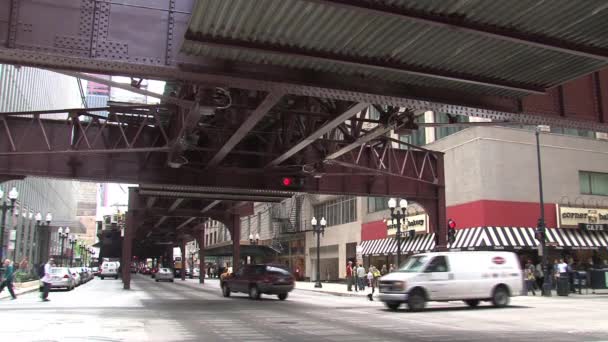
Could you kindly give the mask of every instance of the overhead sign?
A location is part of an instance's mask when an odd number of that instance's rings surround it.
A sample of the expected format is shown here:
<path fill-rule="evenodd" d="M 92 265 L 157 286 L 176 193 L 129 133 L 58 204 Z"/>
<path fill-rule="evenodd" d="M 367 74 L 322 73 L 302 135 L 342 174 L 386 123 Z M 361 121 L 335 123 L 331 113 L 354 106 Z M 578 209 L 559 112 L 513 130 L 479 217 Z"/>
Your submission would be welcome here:
<path fill-rule="evenodd" d="M 563 228 L 582 228 L 581 224 L 598 225 L 608 224 L 608 209 L 604 208 L 589 208 L 569 207 L 559 206 L 557 211 L 558 217 L 558 227 Z"/>
<path fill-rule="evenodd" d="M 588 231 L 601 231 L 608 232 L 608 224 L 594 224 L 580 223 L 579 226 L 580 229 Z"/>
<path fill-rule="evenodd" d="M 403 232 L 410 230 L 414 230 L 417 232 L 428 233 L 428 215 L 424 214 L 420 214 L 407 217 L 407 225 L 402 225 L 401 230 Z M 392 228 L 387 231 L 387 235 L 396 235 L 396 228 Z"/>

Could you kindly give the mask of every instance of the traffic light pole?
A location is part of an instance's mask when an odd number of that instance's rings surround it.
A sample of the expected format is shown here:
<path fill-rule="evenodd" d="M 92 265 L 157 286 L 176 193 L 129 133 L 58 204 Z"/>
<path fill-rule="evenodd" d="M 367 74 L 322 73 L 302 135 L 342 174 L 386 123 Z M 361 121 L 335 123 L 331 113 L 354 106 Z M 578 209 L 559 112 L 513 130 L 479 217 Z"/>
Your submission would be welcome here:
<path fill-rule="evenodd" d="M 539 137 L 540 131 L 538 127 L 535 132 L 537 152 L 538 168 L 538 178 L 540 201 L 540 209 L 539 230 L 541 237 L 540 241 L 542 253 L 542 263 L 544 270 L 544 278 L 542 288 L 542 294 L 545 296 L 552 296 L 551 291 L 552 287 L 551 282 L 551 269 L 548 263 L 547 249 L 546 246 L 545 218 L 542 175 L 541 163 L 540 144 Z"/>

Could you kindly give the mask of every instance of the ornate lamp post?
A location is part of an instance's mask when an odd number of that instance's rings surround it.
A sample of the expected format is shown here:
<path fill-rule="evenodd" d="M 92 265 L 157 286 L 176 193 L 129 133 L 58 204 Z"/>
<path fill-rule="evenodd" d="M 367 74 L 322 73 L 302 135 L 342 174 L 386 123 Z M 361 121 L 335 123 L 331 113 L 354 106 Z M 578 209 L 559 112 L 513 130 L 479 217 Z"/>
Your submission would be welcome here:
<path fill-rule="evenodd" d="M 87 264 L 84 266 L 89 267 L 91 261 L 95 251 L 91 246 L 87 247 Z"/>
<path fill-rule="evenodd" d="M 551 296 L 551 290 L 552 286 L 550 277 L 551 271 L 550 267 L 548 263 L 546 243 L 546 235 L 544 203 L 542 174 L 541 163 L 541 156 L 539 136 L 544 127 L 537 126 L 535 132 L 537 154 L 538 176 L 540 203 L 540 217 L 538 221 L 536 235 L 541 245 L 542 261 L 545 276 L 543 282 L 541 291 L 544 296 Z"/>
<path fill-rule="evenodd" d="M 85 265 L 85 251 L 86 247 L 84 241 L 81 240 L 78 247 L 81 261 L 81 267 L 84 267 Z"/>
<path fill-rule="evenodd" d="M 253 245 L 258 245 L 260 237 L 258 233 L 256 233 L 255 236 L 252 234 L 249 235 L 250 244 Z"/>
<path fill-rule="evenodd" d="M 70 245 L 71 249 L 70 256 L 70 267 L 74 266 L 73 265 L 74 253 L 74 247 L 77 242 L 77 238 L 73 234 L 69 236 L 68 241 Z"/>
<path fill-rule="evenodd" d="M 401 238 L 402 234 L 401 227 L 403 223 L 407 224 L 407 219 L 406 215 L 408 203 L 406 199 L 400 199 L 399 204 L 400 210 L 396 210 L 397 202 L 396 198 L 391 198 L 388 202 L 389 210 L 390 208 L 391 221 L 393 225 L 397 229 L 396 233 L 397 247 L 397 268 L 399 268 L 401 259 Z"/>
<path fill-rule="evenodd" d="M 313 234 L 316 234 L 317 238 L 317 244 L 316 252 L 317 256 L 316 261 L 316 282 L 314 286 L 316 288 L 321 288 L 322 286 L 320 279 L 320 236 L 324 234 L 324 232 L 327 222 L 323 216 L 318 224 L 316 217 L 312 217 L 311 223 L 313 230 Z"/>
<path fill-rule="evenodd" d="M 63 268 L 64 264 L 64 243 L 67 238 L 68 238 L 70 230 L 69 227 L 66 227 L 65 230 L 61 227 L 59 227 L 58 231 L 58 235 L 60 242 L 60 256 L 61 262 L 60 264 Z"/>
<path fill-rule="evenodd" d="M 38 260 L 39 258 L 39 251 L 40 247 L 39 236 L 38 230 L 42 227 L 49 227 L 52 220 L 52 215 L 50 212 L 46 214 L 45 221 L 42 221 L 42 215 L 39 211 L 35 216 L 36 224 L 36 228 L 34 231 L 34 248 L 35 246 L 34 253 L 34 258 L 33 262 L 38 265 L 42 261 Z"/>
<path fill-rule="evenodd" d="M 12 214 L 14 212 L 15 204 L 19 194 L 16 188 L 14 187 L 8 192 L 9 205 L 4 199 L 4 193 L 2 189 L 0 189 L 0 200 L 1 204 L 0 208 L 2 212 L 2 215 L 0 224 L 0 260 L 3 260 L 4 241 L 3 240 L 6 221 L 6 213 L 10 210 Z"/>

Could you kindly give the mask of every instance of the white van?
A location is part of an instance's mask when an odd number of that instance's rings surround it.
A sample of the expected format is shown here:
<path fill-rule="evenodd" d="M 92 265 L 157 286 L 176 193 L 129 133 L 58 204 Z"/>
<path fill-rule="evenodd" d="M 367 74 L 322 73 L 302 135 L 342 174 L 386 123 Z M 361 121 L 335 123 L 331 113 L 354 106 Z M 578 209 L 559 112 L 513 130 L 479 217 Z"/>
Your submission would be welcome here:
<path fill-rule="evenodd" d="M 406 303 L 410 311 L 423 311 L 427 301 L 447 301 L 462 300 L 471 307 L 475 307 L 482 301 L 491 301 L 496 307 L 503 307 L 508 305 L 511 296 L 516 296 L 522 293 L 523 285 L 523 276 L 516 254 L 511 252 L 491 252 L 480 251 L 476 252 L 439 252 L 418 254 L 410 257 L 401 268 L 379 279 L 379 297 L 390 310 L 397 310 L 402 303 Z"/>
<path fill-rule="evenodd" d="M 104 261 L 101 266 L 100 273 L 99 275 L 102 280 L 106 277 L 112 277 L 116 279 L 118 279 L 118 274 L 119 262 L 116 262 Z"/>

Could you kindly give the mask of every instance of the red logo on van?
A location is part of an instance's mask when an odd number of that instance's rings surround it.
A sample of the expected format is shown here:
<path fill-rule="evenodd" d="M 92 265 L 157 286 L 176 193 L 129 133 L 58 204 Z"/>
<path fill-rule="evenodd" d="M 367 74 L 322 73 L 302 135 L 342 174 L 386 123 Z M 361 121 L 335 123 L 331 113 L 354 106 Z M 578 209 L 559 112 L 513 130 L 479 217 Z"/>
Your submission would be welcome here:
<path fill-rule="evenodd" d="M 492 259 L 493 264 L 494 263 L 500 265 L 504 264 L 506 260 L 502 257 L 499 256 L 495 257 Z"/>

